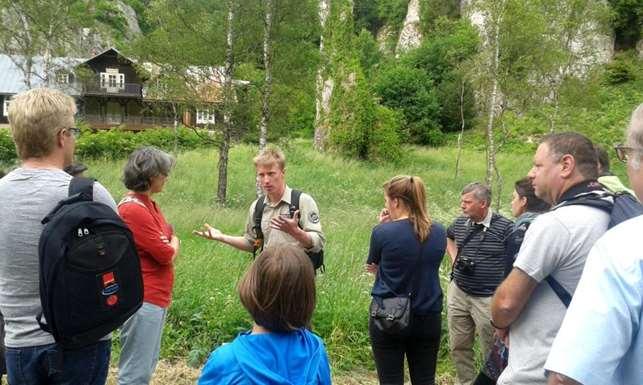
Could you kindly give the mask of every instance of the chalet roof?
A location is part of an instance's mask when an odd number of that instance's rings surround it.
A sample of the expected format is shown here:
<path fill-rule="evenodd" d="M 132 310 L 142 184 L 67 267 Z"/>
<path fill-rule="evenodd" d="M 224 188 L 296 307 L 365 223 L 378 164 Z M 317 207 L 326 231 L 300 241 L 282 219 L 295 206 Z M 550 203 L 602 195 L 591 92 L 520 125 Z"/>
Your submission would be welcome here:
<path fill-rule="evenodd" d="M 14 62 L 10 56 L 4 54 L 0 54 L 0 94 L 11 95 L 28 90 L 24 81 L 24 74 Z M 44 82 L 43 77 L 44 73 L 43 64 L 43 57 L 37 56 L 33 58 L 32 75 L 31 82 L 33 87 L 43 86 Z M 51 65 L 53 70 L 61 69 L 69 71 L 79 64 L 83 62 L 83 59 L 73 58 L 56 57 L 51 59 Z M 58 89 L 70 95 L 74 96 L 79 95 L 79 92 L 68 85 L 58 84 L 54 81 L 50 83 L 49 87 Z M 17 60 L 22 60 L 21 56 L 13 56 Z"/>

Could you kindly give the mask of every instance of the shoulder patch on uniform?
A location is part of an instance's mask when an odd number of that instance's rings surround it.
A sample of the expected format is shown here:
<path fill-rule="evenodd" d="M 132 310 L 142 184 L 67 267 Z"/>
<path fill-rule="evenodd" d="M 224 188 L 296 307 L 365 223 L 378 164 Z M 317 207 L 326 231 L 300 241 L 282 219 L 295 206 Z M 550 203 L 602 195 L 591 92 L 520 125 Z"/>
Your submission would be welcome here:
<path fill-rule="evenodd" d="M 309 217 L 310 222 L 313 223 L 319 223 L 320 219 L 318 214 L 315 212 L 310 212 Z"/>

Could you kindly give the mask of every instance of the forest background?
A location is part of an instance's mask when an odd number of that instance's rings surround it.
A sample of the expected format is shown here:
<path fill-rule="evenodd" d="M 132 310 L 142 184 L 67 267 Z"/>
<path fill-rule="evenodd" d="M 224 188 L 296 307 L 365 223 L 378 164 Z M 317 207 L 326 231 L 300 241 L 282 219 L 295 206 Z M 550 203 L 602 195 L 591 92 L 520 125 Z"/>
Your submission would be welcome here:
<path fill-rule="evenodd" d="M 495 207 L 505 213 L 513 182 L 527 172 L 536 142 L 546 133 L 568 130 L 582 132 L 608 149 L 620 140 L 630 112 L 643 100 L 643 0 L 473 0 L 116 0 L 0 0 L 4 22 L 0 30 L 0 52 L 10 55 L 87 57 L 113 45 L 130 58 L 160 66 L 163 91 L 175 97 L 178 109 L 199 106 L 199 94 L 186 75 L 187 69 L 217 67 L 223 74 L 222 120 L 202 131 L 189 128 L 159 129 L 136 134 L 119 130 L 92 132 L 85 124 L 77 154 L 117 197 L 123 190 L 118 177 L 126 153 L 143 144 L 154 144 L 177 153 L 179 161 L 173 180 L 159 200 L 186 242 L 177 269 L 177 286 L 164 337 L 162 356 L 200 366 L 209 351 L 247 327 L 249 321 L 235 297 L 234 284 L 250 259 L 240 253 L 190 238 L 189 231 L 206 220 L 234 233 L 242 229 L 248 205 L 256 193 L 251 158 L 258 148 L 274 142 L 284 147 L 289 158 L 288 182 L 311 193 L 320 204 L 324 226 L 329 238 L 327 253 L 328 272 L 319 278 L 319 302 L 313 326 L 326 340 L 335 370 L 372 369 L 366 326 L 370 279 L 361 270 L 374 218 L 381 204 L 381 182 L 398 173 L 421 175 L 428 184 L 431 213 L 446 225 L 458 214 L 459 189 L 470 180 L 484 180 L 494 188 Z M 7 130 L 0 130 L 0 161 L 6 168 L 15 163 L 15 153 Z M 451 372 L 445 332 L 440 359 L 440 373 Z M 243 87 L 234 86 L 237 79 L 248 81 Z M 623 175 L 623 167 L 614 164 L 615 173 Z"/>

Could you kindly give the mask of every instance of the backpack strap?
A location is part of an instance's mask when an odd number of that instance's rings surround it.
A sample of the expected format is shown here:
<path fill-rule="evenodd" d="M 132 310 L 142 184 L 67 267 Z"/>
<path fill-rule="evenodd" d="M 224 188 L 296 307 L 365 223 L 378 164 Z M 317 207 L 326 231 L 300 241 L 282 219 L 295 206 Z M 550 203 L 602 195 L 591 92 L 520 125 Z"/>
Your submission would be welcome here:
<path fill-rule="evenodd" d="M 143 202 L 139 199 L 134 196 L 130 195 L 125 195 L 118 204 L 117 206 L 119 207 L 122 205 L 130 203 L 139 205 L 140 206 L 147 208 Z"/>
<path fill-rule="evenodd" d="M 550 275 L 545 278 L 549 285 L 565 306 L 565 307 L 569 307 L 570 301 L 571 303 L 572 296 L 557 280 L 553 278 L 554 277 Z"/>
<path fill-rule="evenodd" d="M 293 217 L 295 212 L 299 210 L 300 206 L 300 199 L 302 192 L 298 190 L 292 189 L 291 191 L 291 195 L 289 211 L 291 218 Z M 299 227 L 303 229 L 302 224 L 301 226 L 301 221 L 298 222 Z"/>
<path fill-rule="evenodd" d="M 253 216 L 254 223 L 253 224 L 253 230 L 255 234 L 255 241 L 253 247 L 253 259 L 256 255 L 257 250 L 263 250 L 264 242 L 264 235 L 261 228 L 262 217 L 265 206 L 265 195 L 260 195 L 257 200 L 254 211 Z"/>
<path fill-rule="evenodd" d="M 73 177 L 69 185 L 69 189 L 68 196 L 73 198 L 77 193 L 82 200 L 91 201 L 93 200 L 93 185 L 95 181 L 94 179 L 82 177 Z"/>
<path fill-rule="evenodd" d="M 41 221 L 43 225 L 49 222 L 55 213 L 59 211 L 63 206 L 81 201 L 93 201 L 93 186 L 95 179 L 80 177 L 73 177 L 70 182 L 68 190 L 68 197 L 61 200 L 56 205 Z"/>
<path fill-rule="evenodd" d="M 562 201 L 551 209 L 552 210 L 571 205 L 583 205 L 599 209 L 611 215 L 616 196 L 612 193 L 606 190 L 600 191 L 595 190 L 590 192 L 577 195 L 577 196 L 567 200 Z M 551 288 L 566 307 L 569 307 L 572 297 L 572 296 L 552 275 L 548 275 L 545 279 Z"/>

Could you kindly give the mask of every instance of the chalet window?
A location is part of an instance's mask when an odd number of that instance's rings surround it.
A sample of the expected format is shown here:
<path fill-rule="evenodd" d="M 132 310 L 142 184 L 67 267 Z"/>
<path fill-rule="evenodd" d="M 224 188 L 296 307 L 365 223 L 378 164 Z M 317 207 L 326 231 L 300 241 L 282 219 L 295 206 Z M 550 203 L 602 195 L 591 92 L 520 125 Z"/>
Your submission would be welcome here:
<path fill-rule="evenodd" d="M 5 97 L 3 107 L 3 116 L 6 117 L 8 116 L 8 110 L 10 103 L 10 99 L 7 99 L 7 97 Z"/>
<path fill-rule="evenodd" d="M 100 72 L 100 82 L 102 88 L 114 88 L 125 89 L 125 75 L 117 72 L 119 71 L 116 69 L 107 68 L 106 71 L 108 72 Z"/>
<path fill-rule="evenodd" d="M 59 84 L 69 84 L 70 82 L 70 74 L 66 72 L 62 71 L 58 71 L 56 74 L 56 83 Z"/>
<path fill-rule="evenodd" d="M 214 111 L 210 110 L 197 110 L 196 113 L 196 123 L 199 124 L 215 124 L 215 115 Z"/>

